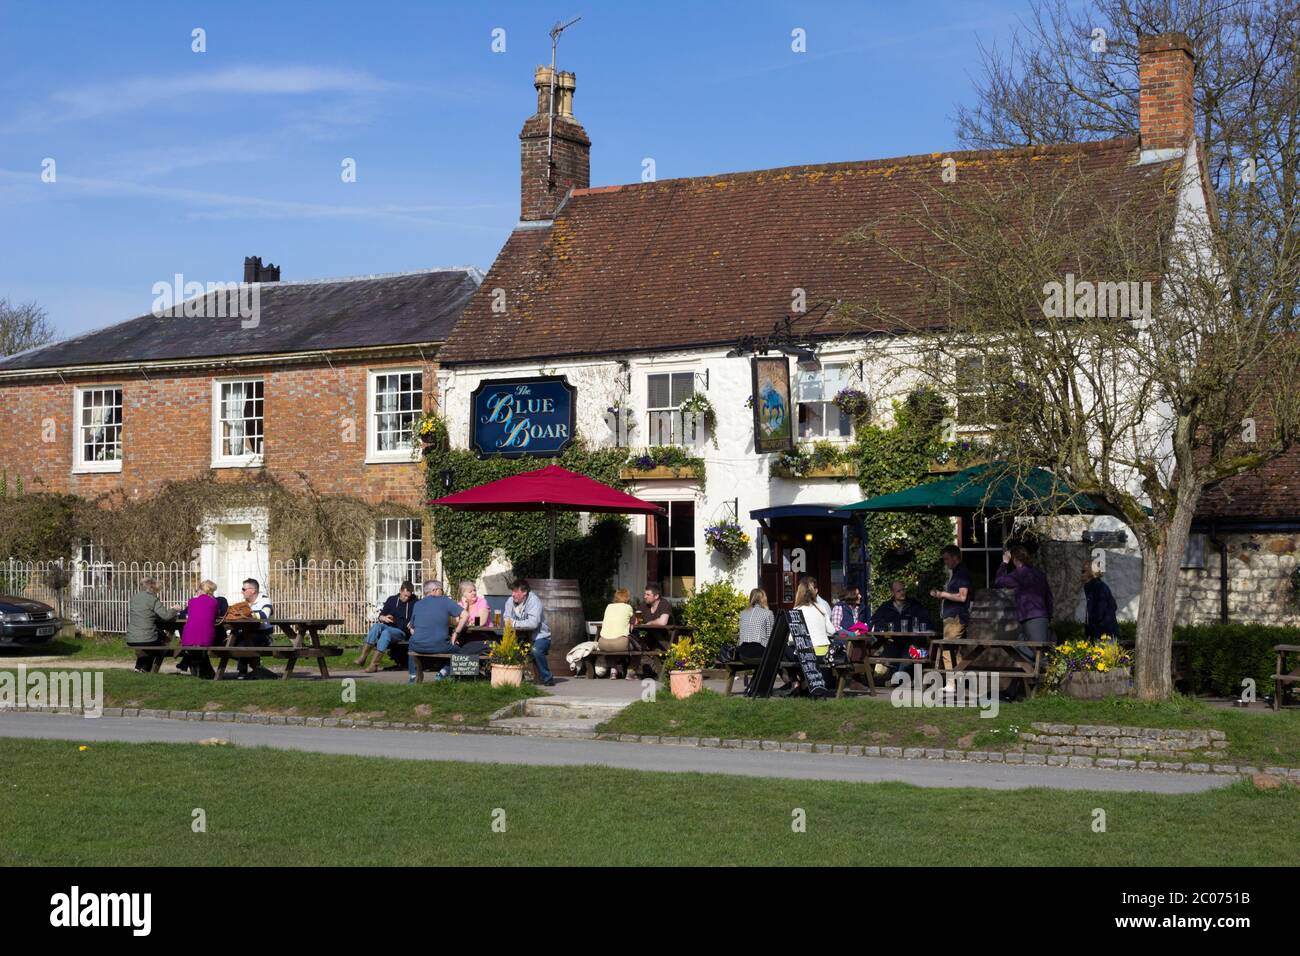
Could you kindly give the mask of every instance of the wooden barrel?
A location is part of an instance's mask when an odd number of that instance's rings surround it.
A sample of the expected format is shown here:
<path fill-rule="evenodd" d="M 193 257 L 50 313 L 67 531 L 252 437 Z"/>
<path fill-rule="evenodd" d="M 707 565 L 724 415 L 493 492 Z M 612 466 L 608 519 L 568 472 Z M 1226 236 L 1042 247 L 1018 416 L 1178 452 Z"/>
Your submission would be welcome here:
<path fill-rule="evenodd" d="M 1016 640 L 1019 635 L 1019 623 L 1016 612 L 1013 589 L 990 588 L 976 590 L 971 598 L 970 620 L 966 636 L 973 639 Z M 999 648 L 987 650 L 980 658 L 979 669 L 993 669 L 1011 665 L 1012 661 L 1009 651 Z M 1004 679 L 1000 683 L 1004 689 L 1011 683 L 1011 679 Z"/>
<path fill-rule="evenodd" d="M 529 587 L 541 598 L 551 635 L 551 646 L 547 657 L 548 665 L 554 674 L 569 675 L 566 654 L 577 644 L 588 639 L 578 581 L 574 579 L 528 579 Z"/>

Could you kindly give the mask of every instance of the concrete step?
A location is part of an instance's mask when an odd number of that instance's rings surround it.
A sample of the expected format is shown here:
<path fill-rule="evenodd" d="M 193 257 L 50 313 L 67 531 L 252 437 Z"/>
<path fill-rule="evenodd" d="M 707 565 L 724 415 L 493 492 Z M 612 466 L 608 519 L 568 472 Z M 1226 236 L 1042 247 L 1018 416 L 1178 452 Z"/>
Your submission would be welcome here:
<path fill-rule="evenodd" d="M 555 720 L 590 720 L 601 721 L 611 719 L 629 705 L 630 701 L 552 697 L 530 698 L 525 702 L 523 716 L 531 718 L 541 718 Z"/>
<path fill-rule="evenodd" d="M 497 719 L 490 724 L 493 728 L 506 730 L 520 734 L 546 736 L 591 738 L 596 735 L 596 727 L 603 719 L 555 719 L 524 717 Z"/>

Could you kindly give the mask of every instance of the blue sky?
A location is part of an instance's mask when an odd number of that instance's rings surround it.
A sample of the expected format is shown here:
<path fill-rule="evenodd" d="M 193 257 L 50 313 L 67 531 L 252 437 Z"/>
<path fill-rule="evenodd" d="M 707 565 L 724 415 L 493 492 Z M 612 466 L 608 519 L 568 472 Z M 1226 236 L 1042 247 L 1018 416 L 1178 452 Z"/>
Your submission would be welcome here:
<path fill-rule="evenodd" d="M 955 147 L 952 117 L 979 71 L 979 46 L 1004 42 L 1028 0 L 819 3 L 647 3 L 571 0 L 554 3 L 328 2 L 50 2 L 0 1 L 0 298 L 40 301 L 65 336 L 148 312 L 158 281 L 227 281 L 240 278 L 245 254 L 281 265 L 286 281 L 469 264 L 487 270 L 518 215 L 518 131 L 535 106 L 532 69 L 549 59 L 548 29 L 557 18 L 583 17 L 560 41 L 558 66 L 577 73 L 574 113 L 592 138 L 592 185 L 637 181 L 645 158 L 654 158 L 659 179 L 788 165 L 906 155 Z M 793 29 L 806 30 L 807 53 L 791 51 Z M 357 182 L 341 181 L 343 159 L 356 160 Z M 191 51 L 193 29 L 206 30 L 206 53 Z M 44 159 L 55 159 L 56 182 L 40 180 Z M 505 29 L 506 52 L 490 49 L 495 28 Z"/>

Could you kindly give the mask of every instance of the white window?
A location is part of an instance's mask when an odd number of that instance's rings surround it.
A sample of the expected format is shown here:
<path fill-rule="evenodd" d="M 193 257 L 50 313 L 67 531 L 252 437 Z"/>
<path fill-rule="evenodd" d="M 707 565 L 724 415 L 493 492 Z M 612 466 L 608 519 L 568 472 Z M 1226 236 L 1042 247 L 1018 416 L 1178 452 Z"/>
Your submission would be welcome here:
<path fill-rule="evenodd" d="M 368 461 L 411 461 L 411 445 L 414 422 L 423 415 L 423 376 L 420 370 L 396 370 L 370 373 L 369 397 Z"/>
<path fill-rule="evenodd" d="M 647 403 L 648 423 L 647 444 L 651 446 L 695 444 L 698 424 L 694 416 L 681 413 L 680 406 L 695 394 L 695 377 L 693 371 L 651 374 L 647 376 Z"/>
<path fill-rule="evenodd" d="M 121 472 L 123 452 L 122 440 L 123 394 L 121 387 L 108 386 L 76 389 L 76 424 L 74 432 L 74 470 L 90 472 Z"/>
<path fill-rule="evenodd" d="M 834 401 L 835 397 L 849 385 L 850 366 L 846 364 L 827 364 L 817 368 L 799 368 L 796 373 L 795 384 L 795 400 L 798 404 L 798 436 L 802 439 L 849 438 L 852 434 L 852 422 L 849 416 L 842 413 Z"/>
<path fill-rule="evenodd" d="M 385 518 L 376 522 L 372 547 L 371 567 L 369 577 L 372 584 L 372 599 L 379 605 L 389 596 L 397 593 L 402 581 L 410 581 L 419 586 L 422 580 L 422 523 L 420 519 L 398 518 Z"/>
<path fill-rule="evenodd" d="M 106 588 L 111 584 L 113 576 L 113 565 L 107 558 L 102 545 L 96 542 L 83 542 L 78 549 L 76 586 L 78 591 L 96 588 Z"/>
<path fill-rule="evenodd" d="M 646 582 L 660 585 L 664 597 L 676 600 L 687 599 L 695 589 L 696 567 L 695 526 L 695 501 L 687 500 L 653 502 L 665 509 L 665 514 L 646 515 Z"/>
<path fill-rule="evenodd" d="M 213 382 L 213 466 L 246 466 L 260 464 L 262 460 L 264 431 L 263 402 L 263 381 L 258 379 Z"/>
<path fill-rule="evenodd" d="M 1004 388 L 1010 373 L 1010 359 L 1007 355 L 994 354 L 990 355 L 970 355 L 959 357 L 956 364 L 956 384 L 957 424 L 963 426 L 993 425 L 999 418 L 999 406 L 996 393 Z"/>

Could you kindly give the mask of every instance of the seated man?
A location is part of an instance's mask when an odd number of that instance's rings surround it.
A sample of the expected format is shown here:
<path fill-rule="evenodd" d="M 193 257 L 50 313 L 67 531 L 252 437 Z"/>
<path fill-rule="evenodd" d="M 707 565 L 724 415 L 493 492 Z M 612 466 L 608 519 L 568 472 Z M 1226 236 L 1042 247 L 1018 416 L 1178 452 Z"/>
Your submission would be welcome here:
<path fill-rule="evenodd" d="M 540 597 L 534 593 L 526 580 L 520 578 L 511 582 L 511 598 L 507 600 L 503 614 L 504 620 L 510 621 L 522 640 L 531 642 L 531 653 L 538 682 L 544 686 L 553 686 L 555 682 L 546 661 L 551 643 L 551 635 L 545 615 L 544 607 Z"/>
<path fill-rule="evenodd" d="M 915 600 L 908 597 L 905 583 L 896 579 L 890 585 L 891 599 L 881 604 L 871 618 L 872 631 L 933 630 L 929 615 L 925 607 Z M 885 638 L 883 656 L 897 658 L 907 657 L 911 638 Z"/>
<path fill-rule="evenodd" d="M 389 596 L 384 603 L 377 621 L 371 627 L 363 645 L 361 656 L 355 662 L 357 666 L 364 666 L 372 649 L 376 652 L 367 672 L 377 671 L 384 654 L 392 642 L 404 640 L 407 636 L 413 610 L 416 604 L 414 584 L 405 580 L 400 586 L 398 594 Z"/>
<path fill-rule="evenodd" d="M 662 588 L 656 584 L 648 584 L 643 593 L 643 603 L 638 615 L 640 625 L 665 626 L 671 623 L 672 615 L 672 605 L 662 597 Z"/>
<path fill-rule="evenodd" d="M 424 581 L 423 590 L 424 596 L 413 608 L 408 629 L 411 635 L 408 647 L 408 684 L 416 681 L 416 661 L 413 655 L 419 653 L 453 653 L 459 650 L 459 637 L 468 621 L 469 613 L 458 603 L 445 595 L 441 581 Z M 435 675 L 435 680 L 443 679 L 449 672 L 449 667 L 445 667 Z M 456 622 L 455 629 L 449 634 L 450 622 L 453 618 Z"/>
<path fill-rule="evenodd" d="M 250 578 L 243 581 L 241 590 L 244 599 L 248 604 L 251 613 L 263 622 L 261 628 L 245 633 L 242 643 L 257 646 L 270 646 L 275 629 L 270 622 L 273 611 L 272 601 L 260 592 L 260 585 L 258 581 Z M 253 658 L 241 657 L 238 661 L 237 679 L 274 678 L 275 674 L 263 666 L 261 657 Z"/>

